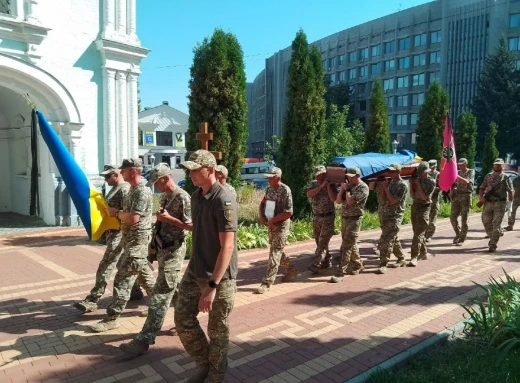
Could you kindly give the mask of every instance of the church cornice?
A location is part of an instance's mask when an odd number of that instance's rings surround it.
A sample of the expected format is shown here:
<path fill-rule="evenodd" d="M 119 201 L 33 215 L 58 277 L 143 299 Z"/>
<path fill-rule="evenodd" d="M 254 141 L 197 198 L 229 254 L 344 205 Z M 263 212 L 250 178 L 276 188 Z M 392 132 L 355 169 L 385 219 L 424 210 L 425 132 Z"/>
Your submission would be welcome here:
<path fill-rule="evenodd" d="M 108 39 L 101 38 L 96 41 L 96 46 L 102 55 L 104 67 L 107 68 L 117 70 L 123 70 L 138 74 L 140 73 L 139 66 L 141 61 L 146 57 L 150 50 L 142 47 Z"/>
<path fill-rule="evenodd" d="M 8 38 L 16 41 L 25 42 L 31 44 L 40 44 L 46 38 L 48 33 L 52 29 L 25 21 L 20 21 L 13 17 L 6 15 L 2 15 L 0 18 L 0 38 Z"/>

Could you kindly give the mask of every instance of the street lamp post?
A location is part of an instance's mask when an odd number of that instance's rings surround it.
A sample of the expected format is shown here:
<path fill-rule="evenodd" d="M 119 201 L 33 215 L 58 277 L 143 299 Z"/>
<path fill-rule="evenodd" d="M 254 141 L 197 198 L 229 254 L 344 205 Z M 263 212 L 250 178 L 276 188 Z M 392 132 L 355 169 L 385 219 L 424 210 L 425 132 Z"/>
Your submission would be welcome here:
<path fill-rule="evenodd" d="M 396 154 L 397 148 L 399 144 L 400 143 L 396 140 L 395 139 L 392 143 L 393 154 Z"/>

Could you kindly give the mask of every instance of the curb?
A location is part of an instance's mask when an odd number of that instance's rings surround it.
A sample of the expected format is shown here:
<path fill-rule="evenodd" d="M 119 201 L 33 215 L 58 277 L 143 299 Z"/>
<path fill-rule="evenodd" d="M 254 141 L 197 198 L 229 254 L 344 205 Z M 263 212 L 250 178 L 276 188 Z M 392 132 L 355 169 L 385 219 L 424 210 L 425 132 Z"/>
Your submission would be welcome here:
<path fill-rule="evenodd" d="M 402 363 L 411 357 L 419 353 L 424 352 L 433 347 L 433 346 L 442 342 L 453 336 L 460 335 L 464 327 L 464 321 L 460 321 L 454 325 L 440 332 L 404 351 L 377 365 L 345 382 L 346 383 L 362 383 L 368 381 L 370 377 L 370 375 L 381 370 L 386 370 L 394 367 Z"/>

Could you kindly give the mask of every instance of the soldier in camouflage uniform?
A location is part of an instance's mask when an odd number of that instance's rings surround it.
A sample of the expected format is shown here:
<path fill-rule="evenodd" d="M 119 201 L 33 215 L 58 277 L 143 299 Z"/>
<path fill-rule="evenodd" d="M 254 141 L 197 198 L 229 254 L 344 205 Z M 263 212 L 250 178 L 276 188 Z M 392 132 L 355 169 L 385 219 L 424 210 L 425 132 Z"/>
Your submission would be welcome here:
<path fill-rule="evenodd" d="M 217 165 L 217 167 L 215 168 L 217 180 L 231 192 L 237 202 L 237 193 L 234 187 L 228 183 L 227 184 L 228 170 L 225 166 L 221 165 Z"/>
<path fill-rule="evenodd" d="M 156 229 L 149 251 L 156 254 L 159 265 L 158 277 L 151 295 L 147 319 L 140 333 L 129 344 L 121 344 L 120 348 L 126 353 L 133 356 L 137 356 L 146 352 L 151 344 L 155 344 L 155 339 L 162 326 L 172 299 L 175 305 L 177 287 L 181 278 L 181 270 L 186 253 L 186 240 L 187 230 L 192 230 L 191 215 L 191 199 L 188 193 L 176 185 L 171 176 L 171 170 L 169 165 L 160 163 L 151 171 L 147 186 L 153 186 L 162 192 L 160 204 L 161 208 L 156 214 L 157 222 L 161 222 L 160 227 Z"/>
<path fill-rule="evenodd" d="M 95 285 L 87 296 L 83 301 L 74 303 L 74 307 L 83 312 L 91 312 L 97 310 L 97 304 L 104 293 L 109 280 L 119 258 L 122 253 L 121 234 L 121 230 L 107 230 L 105 234 L 107 247 L 102 259 L 99 264 L 96 274 L 96 280 Z M 127 194 L 130 187 L 129 183 L 125 182 L 116 165 L 104 165 L 104 171 L 99 174 L 104 177 L 107 184 L 112 187 L 106 198 L 106 202 L 109 207 L 121 210 L 123 206 L 123 201 Z"/>
<path fill-rule="evenodd" d="M 437 160 L 431 160 L 428 162 L 430 169 L 429 176 L 436 181 L 436 186 L 432 195 L 432 201 L 430 209 L 429 218 L 429 223 L 428 228 L 425 234 L 425 242 L 429 242 L 433 236 L 436 230 L 436 222 L 439 209 L 440 205 L 439 198 L 440 189 L 439 184 L 439 177 L 440 173 L 436 170 L 437 164 Z"/>
<path fill-rule="evenodd" d="M 283 282 L 290 281 L 300 273 L 284 251 L 284 247 L 286 246 L 290 228 L 290 218 L 293 213 L 293 209 L 292 194 L 290 188 L 281 182 L 282 170 L 274 166 L 266 176 L 268 178 L 269 186 L 259 207 L 259 219 L 262 224 L 268 226 L 268 231 L 270 246 L 269 262 L 266 273 L 260 287 L 257 288 L 257 293 L 262 294 L 269 291 L 275 280 L 280 265 L 286 270 L 286 274 L 282 279 Z"/>
<path fill-rule="evenodd" d="M 321 267 L 322 269 L 331 267 L 331 256 L 329 250 L 329 242 L 334 233 L 335 220 L 334 193 L 332 189 L 332 185 L 326 180 L 326 168 L 323 166 L 319 166 L 314 169 L 315 180 L 311 182 L 307 192 L 307 197 L 312 199 L 313 223 L 313 234 L 317 247 L 315 253 L 315 258 L 313 263 L 308 269 L 316 275 Z"/>
<path fill-rule="evenodd" d="M 428 176 L 429 164 L 424 161 L 419 164 L 417 171 L 419 177 L 410 179 L 410 194 L 413 200 L 411 212 L 411 217 L 413 233 L 413 237 L 411 247 L 411 259 L 407 266 L 413 267 L 417 266 L 417 260 L 427 260 L 427 249 L 424 238 L 424 235 L 428 227 L 429 214 L 431 203 L 431 197 L 436 186 L 436 181 Z"/>
<path fill-rule="evenodd" d="M 124 179 L 131 184 L 128 194 L 123 203 L 123 209 L 107 208 L 106 212 L 110 216 L 118 218 L 121 222 L 123 250 L 123 255 L 117 265 L 118 270 L 115 276 L 112 301 L 107 308 L 107 316 L 101 321 L 90 326 L 93 332 L 103 332 L 120 327 L 119 318 L 130 298 L 131 289 L 137 277 L 139 284 L 145 288 L 149 297 L 156 281 L 147 260 L 149 238 L 151 227 L 151 217 L 153 198 L 151 189 L 147 187 L 141 176 L 143 167 L 141 159 L 137 158 L 124 159 L 120 169 Z"/>
<path fill-rule="evenodd" d="M 346 177 L 349 183 L 343 183 L 336 197 L 336 203 L 342 204 L 342 223 L 341 227 L 342 235 L 342 249 L 341 260 L 336 275 L 331 278 L 331 283 L 337 283 L 342 281 L 345 274 L 358 275 L 364 268 L 360 256 L 357 241 L 362 221 L 365 206 L 369 193 L 369 186 L 361 180 L 361 173 L 359 168 L 355 167 L 347 168 Z M 349 271 L 350 264 L 352 267 Z"/>
<path fill-rule="evenodd" d="M 467 222 L 471 206 L 471 199 L 473 191 L 474 178 L 475 174 L 474 169 L 468 169 L 468 161 L 464 158 L 460 158 L 458 162 L 459 168 L 457 179 L 450 191 L 451 203 L 450 221 L 455 232 L 455 237 L 453 241 L 453 245 L 461 246 L 464 244 L 468 230 L 468 226 Z M 459 215 L 461 218 L 461 224 L 459 227 L 458 219 Z"/>
<path fill-rule="evenodd" d="M 499 158 L 494 160 L 493 172 L 486 175 L 479 191 L 480 201 L 485 204 L 482 213 L 482 221 L 487 234 L 490 238 L 489 243 L 489 252 L 496 252 L 497 244 L 501 235 L 501 226 L 505 212 L 508 198 L 511 202 L 513 199 L 513 191 L 510 178 L 502 172 L 504 163 L 503 159 Z"/>
<path fill-rule="evenodd" d="M 508 219 L 508 225 L 505 229 L 505 230 L 510 231 L 512 231 L 515 223 L 516 216 L 516 212 L 518 208 L 520 205 L 520 177 L 517 176 L 514 180 L 512 184 L 512 185 L 514 189 L 514 198 L 512 203 L 512 207 L 511 214 Z"/>
<path fill-rule="evenodd" d="M 394 163 L 388 168 L 390 172 L 391 178 L 390 182 L 385 182 L 380 190 L 382 205 L 380 223 L 382 231 L 381 237 L 379 241 L 380 245 L 380 264 L 377 272 L 380 274 L 386 273 L 392 251 L 397 258 L 397 260 L 393 267 L 401 267 L 405 265 L 405 259 L 398 235 L 404 214 L 408 189 L 406 184 L 400 176 L 401 164 Z"/>
<path fill-rule="evenodd" d="M 377 199 L 378 217 L 380 223 L 382 220 L 382 210 L 383 204 L 382 197 L 384 193 L 383 187 L 384 183 L 380 181 L 371 181 L 369 184 L 369 189 L 370 191 L 375 190 Z M 375 254 L 379 256 L 380 254 L 380 239 L 379 239 L 373 249 Z"/>
<path fill-rule="evenodd" d="M 195 374 L 186 382 L 223 382 L 227 368 L 227 357 L 229 346 L 229 316 L 233 308 L 236 289 L 236 279 L 238 270 L 236 233 L 237 229 L 237 204 L 229 190 L 219 183 L 215 177 L 216 161 L 214 155 L 205 150 L 198 150 L 190 155 L 189 161 L 184 162 L 179 165 L 190 170 L 190 177 L 194 185 L 199 187 L 192 195 L 192 217 L 193 223 L 192 252 L 188 266 L 180 283 L 174 316 L 176 326 L 180 339 L 188 354 L 194 358 L 197 368 Z M 209 342 L 197 318 L 199 312 L 208 313 L 208 332 Z"/>

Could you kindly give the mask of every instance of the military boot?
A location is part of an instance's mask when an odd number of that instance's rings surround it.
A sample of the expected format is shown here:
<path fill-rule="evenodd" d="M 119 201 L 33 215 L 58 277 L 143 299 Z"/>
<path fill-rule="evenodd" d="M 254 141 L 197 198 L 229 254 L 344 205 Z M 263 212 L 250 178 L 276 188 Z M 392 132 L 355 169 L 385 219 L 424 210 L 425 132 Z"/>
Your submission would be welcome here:
<path fill-rule="evenodd" d="M 294 269 L 287 271 L 286 275 L 281 278 L 281 281 L 284 282 L 289 282 L 293 280 L 295 278 L 300 275 L 299 271 L 297 269 Z"/>
<path fill-rule="evenodd" d="M 149 345 L 140 341 L 136 339 L 133 339 L 130 343 L 121 344 L 119 347 L 122 351 L 129 355 L 133 357 L 136 357 L 142 355 L 148 351 L 149 347 Z"/>
<path fill-rule="evenodd" d="M 134 285 L 132 288 L 130 296 L 130 301 L 139 300 L 143 299 L 144 295 L 139 285 Z"/>
<path fill-rule="evenodd" d="M 77 302 L 73 304 L 73 308 L 74 307 L 79 310 L 86 313 L 96 311 L 97 309 L 97 303 L 86 300 L 82 300 L 84 301 Z"/>
<path fill-rule="evenodd" d="M 209 366 L 201 366 L 197 368 L 195 372 L 191 377 L 186 380 L 186 383 L 204 383 L 209 373 Z"/>
<path fill-rule="evenodd" d="M 120 327 L 120 323 L 119 319 L 105 319 L 101 321 L 88 326 L 93 330 L 91 331 L 98 333 L 108 331 L 114 329 L 116 329 Z"/>

